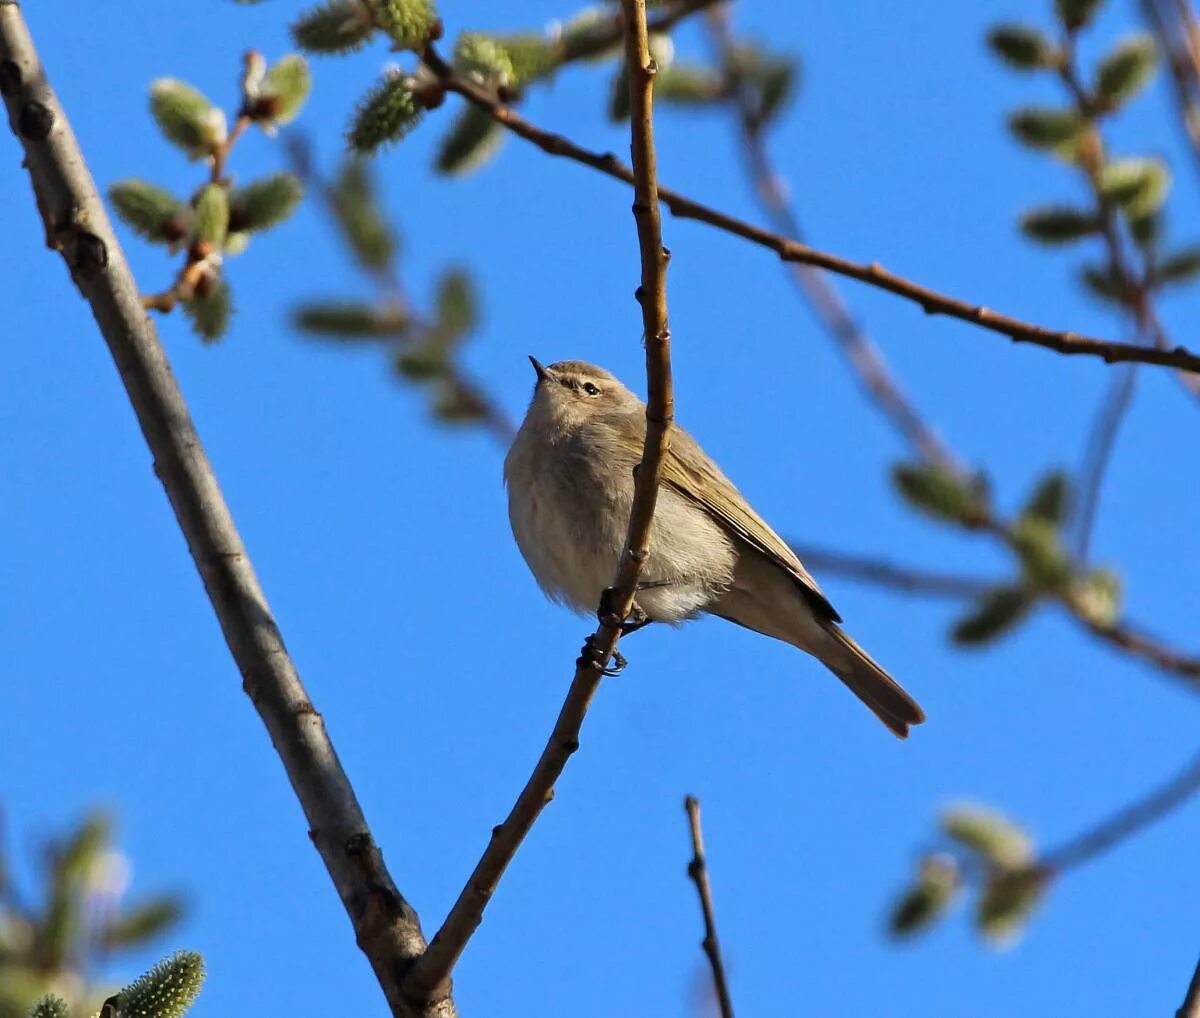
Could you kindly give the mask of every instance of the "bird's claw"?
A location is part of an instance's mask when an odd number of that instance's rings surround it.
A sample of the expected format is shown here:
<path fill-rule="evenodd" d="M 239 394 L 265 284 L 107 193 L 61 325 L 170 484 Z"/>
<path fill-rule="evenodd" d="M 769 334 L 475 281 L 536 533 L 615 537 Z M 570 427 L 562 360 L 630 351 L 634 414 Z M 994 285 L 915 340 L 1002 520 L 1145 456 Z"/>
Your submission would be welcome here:
<path fill-rule="evenodd" d="M 629 614 L 622 618 L 616 608 L 615 602 L 616 590 L 612 587 L 607 587 L 602 591 L 597 616 L 599 623 L 607 628 L 619 629 L 622 635 L 628 635 L 642 628 L 652 621 L 642 607 L 633 601 Z"/>
<path fill-rule="evenodd" d="M 585 641 L 580 656 L 577 660 L 577 666 L 587 666 L 597 670 L 606 677 L 613 677 L 620 674 L 626 667 L 628 663 L 625 657 L 618 651 L 613 650 L 611 666 L 606 667 L 603 656 L 597 649 L 594 636 L 589 635 Z"/>

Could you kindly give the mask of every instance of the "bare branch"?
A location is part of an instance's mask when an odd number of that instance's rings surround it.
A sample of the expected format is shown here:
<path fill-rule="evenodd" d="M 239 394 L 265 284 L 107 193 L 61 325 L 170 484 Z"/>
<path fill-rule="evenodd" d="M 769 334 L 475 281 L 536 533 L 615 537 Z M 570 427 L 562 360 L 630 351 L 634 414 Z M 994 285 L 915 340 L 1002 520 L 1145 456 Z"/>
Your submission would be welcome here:
<path fill-rule="evenodd" d="M 687 868 L 688 876 L 695 884 L 702 909 L 705 931 L 702 947 L 708 959 L 712 972 L 712 976 L 722 1018 L 734 1018 L 734 1014 L 717 932 L 710 881 L 708 874 L 702 833 L 699 801 L 690 795 L 685 798 L 684 806 L 688 816 L 693 850 L 693 857 Z"/>
<path fill-rule="evenodd" d="M 828 573 L 913 594 L 954 599 L 972 599 L 980 596 L 996 585 L 995 581 L 897 564 L 881 559 L 844 553 L 823 548 L 789 542 L 790 546 L 800 559 L 816 574 Z"/>
<path fill-rule="evenodd" d="M 673 413 L 673 395 L 665 288 L 667 254 L 662 245 L 651 112 L 655 67 L 649 53 L 644 0 L 622 0 L 626 26 L 626 52 L 630 71 L 634 204 L 641 256 L 641 284 L 638 291 L 642 312 L 647 368 L 647 431 L 642 459 L 637 472 L 627 537 L 612 588 L 602 603 L 600 625 L 586 643 L 550 739 L 507 819 L 493 830 L 491 840 L 443 924 L 404 982 L 405 988 L 416 997 L 437 996 L 448 983 L 452 969 L 482 919 L 483 912 L 509 863 L 545 806 L 552 800 L 554 786 L 571 754 L 577 750 L 582 723 L 609 661 L 615 654 L 623 622 L 632 609 L 637 580 L 647 556 L 663 458 L 668 450 Z"/>
<path fill-rule="evenodd" d="M 877 262 L 859 263 L 787 239 L 660 186 L 658 197 L 674 215 L 702 222 L 775 252 L 783 261 L 811 265 L 885 290 L 920 306 L 929 315 L 945 315 L 1005 336 L 1018 343 L 1027 343 L 1066 355 L 1096 356 L 1107 363 L 1126 362 L 1154 364 L 1200 373 L 1200 356 L 1181 346 L 1161 349 L 1098 339 L 1070 331 L 1058 331 L 1007 316 L 933 290 L 888 271 Z M 566 137 L 536 127 L 481 86 L 454 72 L 431 44 L 422 55 L 425 64 L 447 90 L 459 94 L 515 134 L 550 154 L 575 161 L 631 185 L 634 181 L 633 172 L 610 153 L 599 153 L 583 148 Z"/>
<path fill-rule="evenodd" d="M 922 458 L 960 475 L 966 472 L 949 447 L 931 425 L 927 423 L 895 378 L 882 352 L 860 324 L 856 322 L 831 280 L 822 271 L 801 263 L 791 263 L 789 275 L 828 334 L 835 340 L 871 401 Z M 785 185 L 768 157 L 763 121 L 756 115 L 738 61 L 729 24 L 728 7 L 720 7 L 708 13 L 709 32 L 725 78 L 730 84 L 741 142 L 742 157 L 755 194 L 772 227 L 790 240 L 801 241 L 802 233 L 794 207 L 788 198 Z"/>
<path fill-rule="evenodd" d="M 138 291 L 72 130 L 44 73 L 17 4 L 0 3 L 0 85 L 13 129 L 22 144 L 49 246 L 62 254 L 75 283 L 90 306 L 114 360 L 165 489 L 249 695 L 269 733 L 310 825 L 310 835 L 350 916 L 359 945 L 372 964 L 393 1015 L 408 1018 L 452 1018 L 457 1013 L 449 997 L 419 1002 L 404 998 L 398 975 L 426 947 L 417 915 L 393 884 L 334 748 L 288 654 L 150 319 L 142 308 Z"/>
<path fill-rule="evenodd" d="M 1128 365 L 1121 368 L 1110 381 L 1108 391 L 1097 415 L 1088 439 L 1083 466 L 1075 486 L 1079 493 L 1077 514 L 1075 522 L 1075 558 L 1081 564 L 1089 560 L 1091 540 L 1096 520 L 1103 480 L 1113 452 L 1121 425 L 1131 405 L 1137 377 L 1137 366 Z"/>
<path fill-rule="evenodd" d="M 1195 28 L 1196 17 L 1185 2 L 1174 2 L 1170 0 L 1142 0 L 1141 4 L 1145 17 L 1157 39 L 1158 45 L 1170 73 L 1178 116 L 1200 166 L 1200 29 Z"/>

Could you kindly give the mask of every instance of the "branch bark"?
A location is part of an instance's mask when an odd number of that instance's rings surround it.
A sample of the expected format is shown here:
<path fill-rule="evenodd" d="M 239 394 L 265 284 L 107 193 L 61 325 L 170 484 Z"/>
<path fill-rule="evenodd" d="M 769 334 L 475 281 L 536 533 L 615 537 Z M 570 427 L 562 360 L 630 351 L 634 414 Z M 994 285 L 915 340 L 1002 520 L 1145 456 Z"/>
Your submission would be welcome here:
<path fill-rule="evenodd" d="M 584 718 L 620 638 L 622 621 L 631 613 L 638 578 L 649 554 L 651 529 L 663 459 L 669 447 L 674 407 L 665 285 L 668 255 L 662 244 L 652 120 L 652 90 L 656 68 L 649 54 L 644 0 L 622 0 L 626 29 L 625 44 L 630 73 L 634 206 L 641 259 L 641 284 L 638 289 L 645 339 L 647 374 L 647 435 L 639 468 L 625 545 L 611 590 L 601 607 L 600 625 L 585 644 L 564 703 L 545 749 L 507 818 L 493 830 L 489 844 L 437 934 L 405 978 L 404 988 L 415 997 L 436 996 L 448 985 L 451 972 L 482 919 L 484 911 L 506 869 L 545 806 L 553 799 L 554 785 L 578 745 Z"/>
<path fill-rule="evenodd" d="M 142 308 L 139 293 L 69 123 L 45 74 L 17 3 L 6 0 L 0 4 L 0 84 L 12 128 L 22 145 L 49 246 L 63 256 L 75 285 L 87 301 L 108 346 L 169 499 L 249 695 L 280 756 L 310 826 L 310 835 L 351 918 L 358 944 L 371 963 L 393 1015 L 408 1018 L 452 1018 L 457 1012 L 448 996 L 435 1001 L 409 1001 L 400 990 L 400 974 L 426 947 L 417 915 L 395 887 L 323 724 L 291 661 L 150 319 Z"/>
<path fill-rule="evenodd" d="M 941 315 L 961 320 L 1011 339 L 1063 354 L 1098 357 L 1107 363 L 1129 362 L 1151 364 L 1200 373 L 1200 355 L 1180 346 L 1162 349 L 1099 339 L 1071 331 L 1058 331 L 1020 320 L 939 292 L 890 272 L 877 262 L 859 263 L 791 240 L 660 186 L 658 198 L 675 216 L 702 222 L 774 252 L 784 261 L 813 266 L 888 291 L 921 307 L 928 316 Z M 463 97 L 515 134 L 546 152 L 590 167 L 627 184 L 634 184 L 634 172 L 610 153 L 600 153 L 583 148 L 564 136 L 546 131 L 526 120 L 485 88 L 456 73 L 431 44 L 423 53 L 423 62 L 446 89 Z"/>
<path fill-rule="evenodd" d="M 705 931 L 702 947 L 709 961 L 721 1018 L 734 1018 L 734 1014 L 717 931 L 711 888 L 706 861 L 700 815 L 700 802 L 690 795 L 685 798 L 685 810 L 688 816 L 693 850 L 693 857 L 687 869 L 688 875 L 695 885 L 702 909 Z"/>

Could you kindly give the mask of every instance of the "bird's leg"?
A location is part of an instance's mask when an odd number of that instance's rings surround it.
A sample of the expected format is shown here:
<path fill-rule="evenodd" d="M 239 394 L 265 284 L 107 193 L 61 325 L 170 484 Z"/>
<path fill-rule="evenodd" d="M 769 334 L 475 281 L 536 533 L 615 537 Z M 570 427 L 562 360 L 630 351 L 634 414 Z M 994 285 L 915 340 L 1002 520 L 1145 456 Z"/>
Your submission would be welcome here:
<path fill-rule="evenodd" d="M 613 651 L 611 667 L 604 667 L 599 653 L 595 645 L 594 636 L 590 635 L 586 639 L 576 666 L 586 665 L 598 669 L 604 676 L 614 677 L 624 670 L 627 665 L 627 661 L 619 651 Z"/>
<path fill-rule="evenodd" d="M 623 637 L 629 635 L 644 627 L 653 621 L 635 600 L 631 606 L 629 614 L 623 618 L 619 616 L 614 605 L 615 588 L 607 587 L 602 592 L 597 617 L 600 624 L 610 628 L 619 629 Z M 638 589 L 647 589 L 661 584 L 639 584 Z"/>

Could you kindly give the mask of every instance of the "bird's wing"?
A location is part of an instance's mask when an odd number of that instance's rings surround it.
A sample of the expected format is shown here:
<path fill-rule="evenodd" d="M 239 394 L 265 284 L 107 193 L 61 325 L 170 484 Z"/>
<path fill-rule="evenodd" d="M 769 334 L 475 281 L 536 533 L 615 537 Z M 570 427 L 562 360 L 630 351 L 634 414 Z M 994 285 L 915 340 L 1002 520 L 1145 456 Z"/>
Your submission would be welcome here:
<path fill-rule="evenodd" d="M 671 448 L 663 463 L 663 482 L 679 494 L 700 506 L 732 533 L 743 540 L 794 578 L 810 606 L 822 621 L 841 622 L 840 617 L 794 552 L 750 506 L 719 468 L 703 451 L 697 442 L 681 428 L 672 429 Z M 679 454 L 685 451 L 689 454 L 685 463 Z"/>

